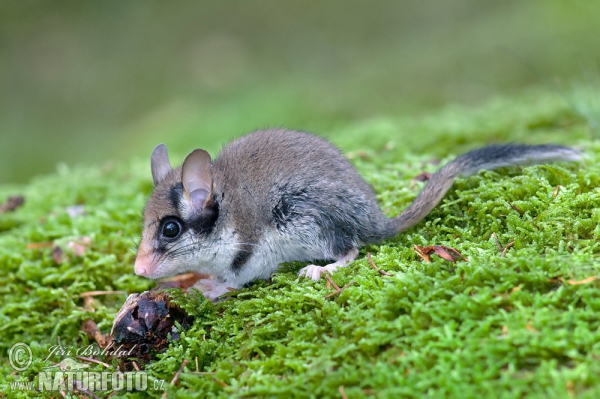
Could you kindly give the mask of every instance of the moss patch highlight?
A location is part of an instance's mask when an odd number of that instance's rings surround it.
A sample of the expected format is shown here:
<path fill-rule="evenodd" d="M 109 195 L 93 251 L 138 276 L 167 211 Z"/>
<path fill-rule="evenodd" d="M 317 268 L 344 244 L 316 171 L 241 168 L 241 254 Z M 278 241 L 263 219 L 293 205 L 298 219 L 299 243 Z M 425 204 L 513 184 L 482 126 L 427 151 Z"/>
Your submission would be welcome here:
<path fill-rule="evenodd" d="M 591 139 L 587 122 L 567 105 L 546 94 L 527 94 L 517 98 L 497 100 L 478 110 L 450 109 L 420 120 L 372 120 L 334 132 L 330 139 L 345 149 L 357 168 L 378 192 L 381 205 L 391 217 L 403 211 L 425 183 L 410 181 L 422 171 L 433 172 L 439 166 L 430 162 L 442 155 L 444 163 L 468 148 L 495 141 L 546 142 L 583 146 L 588 158 L 581 165 L 559 164 L 504 169 L 458 180 L 443 202 L 419 225 L 382 245 L 363 248 L 358 260 L 332 277 L 338 286 L 351 285 L 333 297 L 324 280 L 317 282 L 296 277 L 301 264 L 286 264 L 267 282 L 257 282 L 214 305 L 199 295 L 171 290 L 179 303 L 198 318 L 192 328 L 147 368 L 152 379 L 164 379 L 169 397 L 340 397 L 342 391 L 349 397 L 526 397 L 596 397 L 600 392 L 600 318 L 600 298 L 598 294 L 600 215 L 600 147 Z M 148 162 L 136 160 L 124 164 L 95 167 L 60 168 L 56 174 L 40 177 L 23 187 L 0 187 L 0 200 L 15 194 L 24 194 L 27 203 L 15 212 L 0 215 L 0 375 L 0 390 L 10 397 L 58 397 L 58 392 L 14 391 L 10 383 L 35 380 L 37 373 L 62 359 L 56 356 L 44 361 L 52 345 L 79 348 L 91 344 L 80 328 L 84 320 L 93 319 L 105 333 L 109 331 L 115 314 L 127 296 L 123 294 L 97 296 L 86 308 L 81 293 L 96 290 L 138 292 L 151 288 L 152 282 L 134 276 L 132 267 L 141 226 L 141 211 L 152 187 Z M 434 255 L 427 264 L 412 250 L 414 245 L 446 245 L 457 249 L 470 260 L 449 263 Z M 8 349 L 16 342 L 28 343 L 35 359 L 28 370 L 14 374 L 8 362 Z M 126 397 L 161 397 L 163 391 L 129 392 Z M 189 360 L 175 387 L 168 384 L 185 359 Z M 394 275 L 382 276 L 368 264 L 367 251 L 379 268 Z M 82 255 L 68 245 L 86 237 Z M 68 206 L 82 205 L 85 213 L 71 216 Z M 493 233 L 503 245 L 514 242 L 503 257 Z M 64 252 L 58 263 L 53 250 L 58 245 Z M 105 367 L 92 364 L 88 370 L 105 371 Z"/>

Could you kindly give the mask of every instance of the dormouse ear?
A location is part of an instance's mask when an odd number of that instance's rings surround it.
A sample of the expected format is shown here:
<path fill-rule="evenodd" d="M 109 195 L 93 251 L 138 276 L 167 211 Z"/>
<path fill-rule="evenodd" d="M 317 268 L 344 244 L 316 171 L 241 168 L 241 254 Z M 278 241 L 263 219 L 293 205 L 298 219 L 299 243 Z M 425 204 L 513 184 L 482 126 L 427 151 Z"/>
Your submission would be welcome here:
<path fill-rule="evenodd" d="M 167 147 L 163 144 L 159 144 L 153 151 L 151 158 L 151 169 L 153 178 L 153 182 L 155 186 L 166 177 L 168 173 L 172 170 L 171 166 L 169 162 Z"/>
<path fill-rule="evenodd" d="M 204 207 L 207 201 L 211 198 L 213 185 L 211 167 L 211 156 L 204 150 L 196 149 L 186 157 L 182 167 L 182 181 L 185 197 L 191 202 L 193 209 L 197 212 L 201 211 Z"/>

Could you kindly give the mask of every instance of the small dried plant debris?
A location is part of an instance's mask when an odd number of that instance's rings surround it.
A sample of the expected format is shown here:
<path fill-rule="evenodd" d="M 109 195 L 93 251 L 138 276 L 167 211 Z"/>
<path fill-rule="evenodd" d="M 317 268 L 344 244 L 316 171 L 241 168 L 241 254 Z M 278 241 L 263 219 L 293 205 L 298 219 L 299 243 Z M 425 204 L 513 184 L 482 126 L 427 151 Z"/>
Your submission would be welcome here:
<path fill-rule="evenodd" d="M 513 203 L 512 205 L 511 203 L 511 207 L 516 211 L 521 214 L 524 214 L 525 212 L 524 210 L 517 205 Z"/>
<path fill-rule="evenodd" d="M 87 291 L 89 292 L 80 293 L 79 296 L 83 298 L 104 295 L 119 295 L 126 294 L 126 292 L 124 291 Z"/>
<path fill-rule="evenodd" d="M 380 275 L 391 276 L 393 276 L 393 274 L 391 274 L 378 268 L 377 266 L 372 259 L 371 254 L 369 253 L 367 253 L 367 257 L 368 261 L 373 269 L 377 271 Z"/>
<path fill-rule="evenodd" d="M 431 262 L 430 255 L 434 253 L 446 260 L 454 263 L 458 260 L 468 261 L 468 259 L 462 255 L 459 251 L 453 248 L 445 246 L 436 246 L 438 245 L 422 247 L 418 245 L 414 245 L 414 250 L 421 258 L 427 262 Z"/>
<path fill-rule="evenodd" d="M 553 193 L 553 197 L 557 197 L 559 193 L 561 188 L 565 188 L 559 185 L 558 185 L 554 188 Z"/>
<path fill-rule="evenodd" d="M 572 285 L 581 285 L 590 283 L 596 280 L 596 277 L 594 276 L 590 276 L 581 280 L 566 280 L 567 284 Z"/>
<path fill-rule="evenodd" d="M 205 275 L 201 275 L 194 273 L 187 273 L 179 275 L 162 279 L 159 280 L 156 289 L 175 288 L 180 288 L 184 291 L 186 291 L 201 279 L 206 279 L 211 276 Z"/>
<path fill-rule="evenodd" d="M 119 349 L 119 353 L 113 353 L 114 357 L 119 357 L 125 369 L 131 369 L 131 363 L 126 363 L 127 359 L 135 358 L 144 363 L 152 359 L 155 354 L 168 346 L 170 341 L 179 339 L 180 331 L 176 329 L 175 321 L 185 330 L 193 324 L 193 318 L 171 300 L 167 293 L 158 291 L 147 291 L 140 294 L 131 294 L 117 314 L 111 332 L 113 339 L 113 349 Z"/>
<path fill-rule="evenodd" d="M 569 396 L 569 398 L 575 398 L 575 391 L 574 384 L 572 380 L 568 380 L 565 386 L 565 388 Z"/>
<path fill-rule="evenodd" d="M 356 283 L 353 281 L 340 288 L 333 280 L 329 274 L 325 273 L 324 276 L 327 280 L 328 281 L 328 285 L 333 286 L 335 290 L 335 292 L 329 294 L 324 297 L 326 299 L 334 296 L 342 292 L 347 288 Z"/>
<path fill-rule="evenodd" d="M 590 276 L 581 280 L 577 280 L 569 279 L 571 280 L 566 280 L 562 277 L 551 278 L 547 278 L 547 282 L 554 284 L 562 283 L 566 283 L 569 285 L 582 285 L 591 283 L 599 279 L 595 276 Z"/>
<path fill-rule="evenodd" d="M 536 329 L 536 328 L 532 326 L 531 321 L 528 321 L 526 327 L 526 329 L 530 331 L 535 333 L 539 333 L 540 331 Z"/>
<path fill-rule="evenodd" d="M 0 214 L 14 211 L 20 207 L 24 204 L 25 200 L 24 196 L 20 195 L 16 195 L 18 196 L 12 196 L 7 199 L 4 204 L 0 204 Z"/>
<path fill-rule="evenodd" d="M 26 247 L 27 249 L 34 250 L 43 249 L 51 247 L 52 249 L 52 257 L 57 264 L 60 265 L 65 262 L 67 262 L 71 259 L 66 255 L 64 248 L 59 245 L 55 244 L 55 240 L 50 242 L 29 243 Z M 65 245 L 68 250 L 67 253 L 70 253 L 76 257 L 80 257 L 84 255 L 87 250 L 87 248 L 91 243 L 91 239 L 88 237 L 81 237 L 76 240 L 70 241 Z"/>
<path fill-rule="evenodd" d="M 505 246 L 504 247 L 495 232 L 492 235 L 496 242 L 498 247 L 498 249 L 501 253 L 501 257 L 505 257 L 506 253 L 507 253 L 508 249 L 514 246 L 514 239 L 512 240 Z"/>
<path fill-rule="evenodd" d="M 428 172 L 422 172 L 420 173 L 411 180 L 415 181 L 422 182 L 428 181 L 431 178 L 432 174 Z"/>
<path fill-rule="evenodd" d="M 501 256 L 501 257 L 505 257 L 508 250 L 510 248 L 514 246 L 514 239 L 513 239 L 506 245 L 502 251 Z"/>
<path fill-rule="evenodd" d="M 107 344 L 107 337 L 103 334 L 101 332 L 99 328 L 96 323 L 92 320 L 85 320 L 82 325 L 81 330 L 87 334 L 90 339 L 94 339 L 100 348 L 102 349 L 106 348 Z"/>
<path fill-rule="evenodd" d="M 108 364 L 99 360 L 93 358 L 81 356 L 82 355 L 77 355 L 76 358 L 88 362 L 101 365 L 107 368 L 108 368 L 112 367 Z"/>
<path fill-rule="evenodd" d="M 425 172 L 421 172 L 410 181 L 410 188 L 413 189 L 415 188 L 415 183 L 418 182 L 424 182 L 430 179 L 432 175 L 431 173 Z"/>
<path fill-rule="evenodd" d="M 70 258 L 64 256 L 64 252 L 60 246 L 54 246 L 53 250 L 52 251 L 52 257 L 57 264 L 60 265 L 62 264 L 64 260 L 68 261 L 69 259 Z"/>
<path fill-rule="evenodd" d="M 189 362 L 187 359 L 184 359 L 179 369 L 175 374 L 172 379 L 170 383 L 171 386 L 175 385 L 178 382 L 179 378 L 185 367 Z M 162 396 L 162 398 L 166 398 L 167 396 L 167 392 L 165 391 Z"/>
<path fill-rule="evenodd" d="M 494 232 L 493 231 L 492 236 L 495 240 L 498 248 L 498 251 L 502 251 L 503 250 L 503 246 L 498 237 L 496 233 Z"/>
<path fill-rule="evenodd" d="M 32 250 L 43 249 L 51 247 L 54 245 L 54 242 L 50 241 L 51 242 L 36 242 L 27 244 L 26 248 Z"/>

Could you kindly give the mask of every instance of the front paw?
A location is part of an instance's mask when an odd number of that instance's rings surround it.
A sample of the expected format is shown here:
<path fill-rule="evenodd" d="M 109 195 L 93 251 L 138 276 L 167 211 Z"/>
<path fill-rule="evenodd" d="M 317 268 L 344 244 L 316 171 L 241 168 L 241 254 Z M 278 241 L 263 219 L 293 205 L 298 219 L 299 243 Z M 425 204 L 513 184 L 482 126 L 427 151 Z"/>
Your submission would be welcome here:
<path fill-rule="evenodd" d="M 214 301 L 222 295 L 236 289 L 228 285 L 230 284 L 219 282 L 213 279 L 200 279 L 194 284 L 192 288 L 199 290 L 208 300 Z"/>
<path fill-rule="evenodd" d="M 316 281 L 320 280 L 322 273 L 327 272 L 331 274 L 337 270 L 337 265 L 332 264 L 325 266 L 309 265 L 303 268 L 299 271 L 298 276 L 304 276 L 312 279 Z"/>

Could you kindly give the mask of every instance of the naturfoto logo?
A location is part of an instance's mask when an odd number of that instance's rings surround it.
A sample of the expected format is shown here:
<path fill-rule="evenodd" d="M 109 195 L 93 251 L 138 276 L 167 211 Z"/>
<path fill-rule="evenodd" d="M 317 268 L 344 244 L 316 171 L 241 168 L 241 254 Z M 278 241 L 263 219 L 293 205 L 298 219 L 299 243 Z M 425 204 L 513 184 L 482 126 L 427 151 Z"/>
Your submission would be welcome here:
<path fill-rule="evenodd" d="M 65 348 L 57 345 L 50 348 L 49 354 L 43 361 L 49 360 L 53 356 L 59 355 L 65 358 L 57 363 L 47 367 L 37 374 L 37 381 L 15 381 L 10 384 L 12 390 L 65 391 L 95 392 L 100 391 L 131 391 L 164 390 L 164 380 L 152 380 L 149 386 L 149 375 L 143 371 L 128 372 L 114 371 L 95 372 L 84 370 L 90 367 L 89 363 L 80 362 L 71 356 L 88 356 L 105 354 L 107 349 L 102 350 L 93 346 L 78 349 L 72 348 Z M 13 345 L 9 350 L 9 361 L 13 369 L 18 372 L 22 372 L 28 369 L 33 361 L 33 355 L 30 346 L 21 342 Z M 116 348 L 111 354 L 117 353 L 122 356 L 129 353 Z"/>

